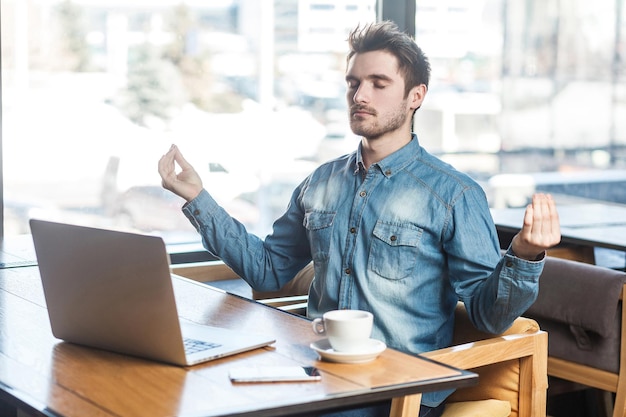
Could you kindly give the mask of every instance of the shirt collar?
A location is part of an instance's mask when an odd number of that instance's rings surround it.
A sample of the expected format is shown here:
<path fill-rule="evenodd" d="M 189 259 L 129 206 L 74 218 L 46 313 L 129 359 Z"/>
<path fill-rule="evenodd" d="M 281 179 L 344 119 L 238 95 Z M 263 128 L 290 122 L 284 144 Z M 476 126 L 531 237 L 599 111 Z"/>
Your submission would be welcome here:
<path fill-rule="evenodd" d="M 380 169 L 381 173 L 387 177 L 393 176 L 397 172 L 403 169 L 407 165 L 414 160 L 416 156 L 421 150 L 418 139 L 415 133 L 412 133 L 412 138 L 410 142 L 400 149 L 373 165 Z M 356 154 L 356 158 L 354 164 L 354 175 L 358 174 L 361 170 L 365 170 L 363 162 L 361 144 L 359 144 Z"/>

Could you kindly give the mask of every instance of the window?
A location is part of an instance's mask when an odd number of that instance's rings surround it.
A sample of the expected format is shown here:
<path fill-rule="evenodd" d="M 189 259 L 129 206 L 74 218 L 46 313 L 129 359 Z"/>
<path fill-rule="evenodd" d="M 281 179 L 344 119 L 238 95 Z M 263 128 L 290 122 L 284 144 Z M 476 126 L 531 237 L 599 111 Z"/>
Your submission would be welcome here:
<path fill-rule="evenodd" d="M 580 0 L 568 2 L 535 0 L 527 1 L 507 0 L 465 1 L 416 0 L 416 40 L 431 59 L 433 78 L 428 96 L 416 119 L 416 129 L 423 145 L 472 175 L 484 184 L 493 206 L 509 200 L 497 194 L 507 191 L 498 185 L 501 175 L 555 172 L 554 179 L 568 177 L 557 173 L 576 171 L 602 177 L 602 171 L 608 176 L 626 166 L 626 119 L 617 115 L 626 113 L 626 71 L 623 66 L 626 22 L 623 1 L 603 0 L 593 3 Z M 616 199 L 614 193 L 604 194 L 595 192 L 592 198 L 626 204 L 626 199 Z M 525 195 L 514 200 L 523 205 L 530 195 Z M 553 190 L 569 190 L 573 188 L 554 186 Z M 569 201 L 570 193 L 565 193 L 562 202 Z"/>
<path fill-rule="evenodd" d="M 205 186 L 229 211 L 253 231 L 262 235 L 269 231 L 275 215 L 285 208 L 293 188 L 324 158 L 345 150 L 335 146 L 346 133 L 333 125 L 346 124 L 343 72 L 346 34 L 356 23 L 375 20 L 375 0 L 344 0 L 337 2 L 278 0 L 163 1 L 56 0 L 36 1 L 2 0 L 2 75 L 4 191 L 4 225 L 5 235 L 28 234 L 28 218 L 39 217 L 98 226 L 130 229 L 162 235 L 170 243 L 198 241 L 197 234 L 180 211 L 182 200 L 161 188 L 156 161 L 175 142 L 204 178 Z"/>
<path fill-rule="evenodd" d="M 385 0 L 385 9 L 375 0 L 316 1 L 312 0 L 163 0 L 158 2 L 90 0 L 0 0 L 2 23 L 2 137 L 4 234 L 28 234 L 28 217 L 43 217 L 108 227 L 120 227 L 163 235 L 169 243 L 197 241 L 197 235 L 180 212 L 181 201 L 161 188 L 155 163 L 174 142 L 200 171 L 211 193 L 253 232 L 264 235 L 285 206 L 292 188 L 320 162 L 354 149 L 357 142 L 347 127 L 343 77 L 346 35 L 357 23 L 376 20 L 376 10 L 412 10 L 405 0 Z M 574 1 L 540 0 L 415 0 L 416 40 L 430 58 L 433 74 L 428 96 L 416 117 L 416 129 L 422 145 L 484 184 L 492 205 L 510 199 L 498 198 L 489 180 L 502 174 L 577 171 L 617 171 L 626 165 L 626 95 L 626 10 L 623 0 Z M 610 200 L 596 193 L 593 198 Z"/>

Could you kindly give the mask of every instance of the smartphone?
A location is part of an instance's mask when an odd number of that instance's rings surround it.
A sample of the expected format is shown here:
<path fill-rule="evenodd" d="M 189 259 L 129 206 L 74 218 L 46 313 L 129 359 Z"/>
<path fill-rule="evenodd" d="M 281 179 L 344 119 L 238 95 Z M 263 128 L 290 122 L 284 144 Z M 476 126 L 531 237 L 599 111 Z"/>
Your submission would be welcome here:
<path fill-rule="evenodd" d="M 251 366 L 230 369 L 229 376 L 232 382 L 302 382 L 317 381 L 321 380 L 321 375 L 316 367 L 287 366 Z"/>

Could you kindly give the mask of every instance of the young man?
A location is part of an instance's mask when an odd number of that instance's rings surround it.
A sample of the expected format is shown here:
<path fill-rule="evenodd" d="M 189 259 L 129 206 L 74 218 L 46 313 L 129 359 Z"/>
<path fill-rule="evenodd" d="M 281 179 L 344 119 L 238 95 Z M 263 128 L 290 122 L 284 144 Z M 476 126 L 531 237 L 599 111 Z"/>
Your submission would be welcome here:
<path fill-rule="evenodd" d="M 415 354 L 447 346 L 451 343 L 454 309 L 458 300 L 464 301 L 475 327 L 494 334 L 503 331 L 532 304 L 536 296 L 544 251 L 560 241 L 560 228 L 554 201 L 549 195 L 536 194 L 527 208 L 521 231 L 514 238 L 506 254 L 501 257 L 498 239 L 483 190 L 473 180 L 426 152 L 412 132 L 412 117 L 425 98 L 430 72 L 428 60 L 412 39 L 388 21 L 355 29 L 350 35 L 346 77 L 351 130 L 363 139 L 355 152 L 321 165 L 294 191 L 286 213 L 275 222 L 272 233 L 263 240 L 247 232 L 243 226 L 221 209 L 207 192 L 195 170 L 186 161 L 177 147 L 173 146 L 158 162 L 163 186 L 187 200 L 182 210 L 202 236 L 205 247 L 220 258 L 257 290 L 268 291 L 279 289 L 313 259 L 315 274 L 309 294 L 309 316 L 316 317 L 329 310 L 346 308 L 372 311 L 375 318 L 373 337 L 398 350 Z M 441 403 L 450 392 L 424 394 L 421 415 L 436 416 L 442 411 Z M 364 409 L 354 415 L 368 415 Z"/>

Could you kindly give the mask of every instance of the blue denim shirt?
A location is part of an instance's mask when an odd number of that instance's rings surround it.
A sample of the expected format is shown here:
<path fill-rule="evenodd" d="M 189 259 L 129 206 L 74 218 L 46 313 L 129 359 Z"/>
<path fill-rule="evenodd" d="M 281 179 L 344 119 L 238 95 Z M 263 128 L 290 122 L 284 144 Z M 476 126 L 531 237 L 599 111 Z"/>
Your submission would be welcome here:
<path fill-rule="evenodd" d="M 414 136 L 411 143 L 364 171 L 360 150 L 322 165 L 296 188 L 285 214 L 274 223 L 273 232 L 263 240 L 246 232 L 244 226 L 229 216 L 205 191 L 182 209 L 200 233 L 205 247 L 220 258 L 257 290 L 266 291 L 279 289 L 310 261 L 314 261 L 315 278 L 310 289 L 308 314 L 314 318 L 331 309 L 361 309 L 371 311 L 375 318 L 373 337 L 398 350 L 413 354 L 449 346 L 452 340 L 454 308 L 458 300 L 463 301 L 473 322 L 478 329 L 493 333 L 502 332 L 531 305 L 536 297 L 543 262 L 530 262 L 515 257 L 510 250 L 502 258 L 495 228 L 483 190 L 475 181 L 425 151 Z M 425 393 L 422 403 L 435 407 L 448 393 Z"/>

